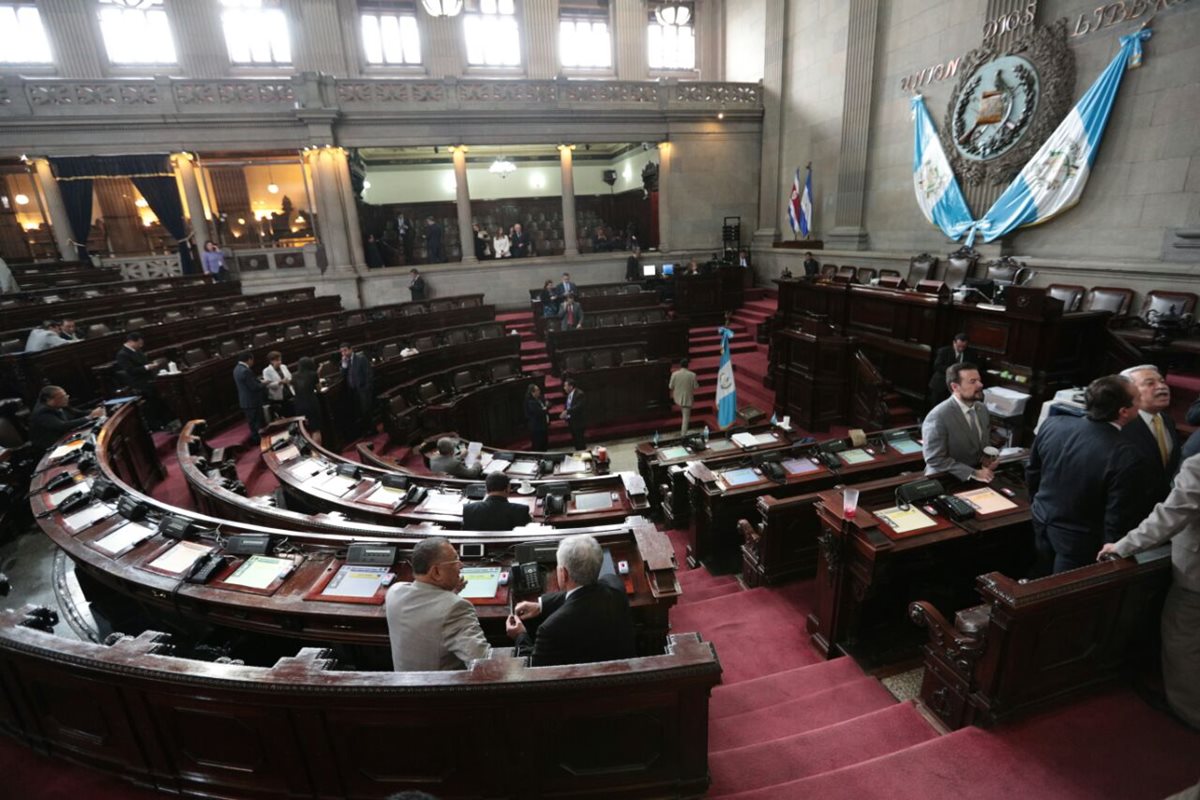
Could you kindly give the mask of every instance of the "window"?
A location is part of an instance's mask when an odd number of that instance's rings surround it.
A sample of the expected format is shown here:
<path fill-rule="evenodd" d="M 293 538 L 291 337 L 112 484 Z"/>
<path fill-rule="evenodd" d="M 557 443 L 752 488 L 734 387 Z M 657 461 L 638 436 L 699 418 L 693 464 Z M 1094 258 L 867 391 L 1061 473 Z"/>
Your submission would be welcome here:
<path fill-rule="evenodd" d="M 612 54 L 607 15 L 601 16 L 595 14 L 585 15 L 564 11 L 560 18 L 559 42 L 560 64 L 565 67 L 598 68 L 610 68 L 612 64 Z"/>
<path fill-rule="evenodd" d="M 394 11 L 371 9 L 363 9 L 361 16 L 362 45 L 367 63 L 374 65 L 415 65 L 421 63 L 420 39 L 414 10 Z"/>
<path fill-rule="evenodd" d="M 176 62 L 176 54 L 163 0 L 100 0 L 99 22 L 109 61 L 113 64 L 172 64 Z"/>
<path fill-rule="evenodd" d="M 220 0 L 223 7 L 222 21 L 227 47 L 231 61 L 235 64 L 248 65 L 285 65 L 291 63 L 291 52 L 287 20 L 278 0 Z"/>
<path fill-rule="evenodd" d="M 514 0 L 478 0 L 473 9 L 464 15 L 464 32 L 466 40 L 467 60 L 469 66 L 519 66 L 521 62 L 519 29 L 515 15 Z"/>
<path fill-rule="evenodd" d="M 695 70 L 695 49 L 694 28 L 690 23 L 681 25 L 663 24 L 655 17 L 651 16 L 648 28 L 649 65 L 650 69 L 671 70 Z"/>
<path fill-rule="evenodd" d="M 52 62 L 52 56 L 38 10 L 34 4 L 22 4 L 6 3 L 0 5 L 0 63 L 13 64 L 46 64 Z"/>

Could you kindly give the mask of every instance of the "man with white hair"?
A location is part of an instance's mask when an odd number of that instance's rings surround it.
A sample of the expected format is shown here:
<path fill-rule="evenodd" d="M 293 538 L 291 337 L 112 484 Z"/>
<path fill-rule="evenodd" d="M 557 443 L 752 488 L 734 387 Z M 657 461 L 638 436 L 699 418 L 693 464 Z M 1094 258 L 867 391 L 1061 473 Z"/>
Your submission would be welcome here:
<path fill-rule="evenodd" d="M 1144 364 L 1124 370 L 1120 374 L 1129 380 L 1135 388 L 1135 405 L 1139 413 L 1122 429 L 1122 435 L 1136 450 L 1144 466 L 1151 490 L 1139 508 L 1139 519 L 1147 516 L 1156 504 L 1164 500 L 1169 492 L 1180 464 L 1181 445 L 1178 432 L 1167 410 L 1171 402 L 1170 388 L 1156 365 Z"/>
<path fill-rule="evenodd" d="M 560 591 L 544 594 L 537 602 L 523 601 L 517 604 L 506 625 L 508 636 L 516 642 L 518 655 L 531 654 L 532 667 L 584 663 L 629 658 L 635 656 L 635 633 L 623 582 L 616 574 L 600 574 L 603 561 L 603 550 L 595 538 L 584 533 L 563 538 L 558 547 L 556 574 Z M 524 620 L 544 618 L 533 637 L 526 631 Z"/>

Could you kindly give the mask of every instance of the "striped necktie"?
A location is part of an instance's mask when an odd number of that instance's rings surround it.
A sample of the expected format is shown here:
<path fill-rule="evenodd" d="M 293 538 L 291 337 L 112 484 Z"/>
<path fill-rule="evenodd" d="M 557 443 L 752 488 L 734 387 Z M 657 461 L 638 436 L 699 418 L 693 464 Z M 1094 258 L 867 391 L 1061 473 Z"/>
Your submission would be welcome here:
<path fill-rule="evenodd" d="M 1171 449 L 1167 442 L 1163 423 L 1160 413 L 1153 416 L 1153 427 L 1162 462 L 1164 466 L 1168 463 Z"/>

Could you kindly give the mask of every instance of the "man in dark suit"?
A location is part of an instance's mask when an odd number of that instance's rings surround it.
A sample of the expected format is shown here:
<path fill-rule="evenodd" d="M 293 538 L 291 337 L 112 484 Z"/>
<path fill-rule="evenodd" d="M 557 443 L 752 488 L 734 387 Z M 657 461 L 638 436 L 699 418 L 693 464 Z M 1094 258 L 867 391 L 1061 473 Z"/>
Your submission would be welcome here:
<path fill-rule="evenodd" d="M 343 381 L 349 392 L 353 420 L 348 430 L 356 435 L 369 425 L 374 402 L 373 381 L 373 369 L 367 356 L 360 352 L 355 351 L 349 343 L 343 342 L 340 346 L 340 367 Z"/>
<path fill-rule="evenodd" d="M 247 420 L 251 442 L 256 444 L 260 437 L 260 431 L 266 425 L 263 408 L 267 398 L 263 383 L 253 370 L 254 358 L 252 352 L 246 351 L 238 354 L 238 362 L 232 372 L 237 391 L 239 404 Z"/>
<path fill-rule="evenodd" d="M 427 262 L 432 263 L 439 263 L 444 261 L 442 245 L 442 237 L 443 233 L 442 228 L 431 215 L 426 220 L 426 228 L 425 232 L 426 236 Z"/>
<path fill-rule="evenodd" d="M 573 379 L 568 378 L 563 381 L 562 385 L 565 396 L 565 405 L 561 418 L 567 421 L 568 427 L 572 436 L 573 446 L 576 451 L 586 450 L 585 427 L 585 397 L 584 392 L 576 387 Z"/>
<path fill-rule="evenodd" d="M 814 279 L 818 276 L 820 265 L 810 252 L 806 252 L 803 264 L 805 278 Z"/>
<path fill-rule="evenodd" d="M 1167 411 L 1171 403 L 1170 388 L 1155 365 L 1141 365 L 1121 371 L 1121 375 L 1132 381 L 1136 394 L 1135 405 L 1139 414 L 1122 429 L 1122 436 L 1130 442 L 1141 457 L 1143 466 L 1150 478 L 1151 488 L 1142 500 L 1139 510 L 1139 519 L 1149 515 L 1156 504 L 1167 497 L 1179 468 L 1182 448 L 1178 431 Z"/>
<path fill-rule="evenodd" d="M 1043 422 L 1034 441 L 1026 472 L 1037 548 L 1043 562 L 1039 572 L 1044 572 L 1052 558 L 1055 573 L 1091 564 L 1103 544 L 1117 541 L 1142 520 L 1142 501 L 1150 482 L 1140 457 L 1120 430 L 1137 416 L 1133 385 L 1121 376 L 1106 376 L 1091 382 L 1085 393 L 1086 418 L 1065 415 L 1051 416 Z"/>
<path fill-rule="evenodd" d="M 412 301 L 423 301 L 427 299 L 427 287 L 424 279 L 416 268 L 410 269 L 410 280 L 409 287 Z"/>
<path fill-rule="evenodd" d="M 514 258 L 528 257 L 534 255 L 532 251 L 532 244 L 528 233 L 524 231 L 520 223 L 515 223 L 511 235 L 511 251 Z"/>
<path fill-rule="evenodd" d="M 67 433 L 84 426 L 103 415 L 103 407 L 97 407 L 87 414 L 70 407 L 68 393 L 60 387 L 49 384 L 40 390 L 37 403 L 29 416 L 29 437 L 31 445 L 39 452 L 45 451 Z"/>
<path fill-rule="evenodd" d="M 642 281 L 642 276 L 640 262 L 640 250 L 635 246 L 627 259 L 625 277 L 625 281 Z"/>
<path fill-rule="evenodd" d="M 946 384 L 945 377 L 947 368 L 956 363 L 970 363 L 978 365 L 981 372 L 985 369 L 979 352 L 973 348 L 969 347 L 969 341 L 966 333 L 957 333 L 954 337 L 952 344 L 939 348 L 934 358 L 933 373 L 929 381 L 929 400 L 931 408 L 946 399 L 949 395 L 949 390 Z"/>
<path fill-rule="evenodd" d="M 600 575 L 604 552 L 594 537 L 581 534 L 563 538 L 558 547 L 556 574 L 560 591 L 544 594 L 537 602 L 521 601 L 507 620 L 506 631 L 516 643 L 518 655 L 530 654 L 532 666 L 545 666 L 586 663 L 635 657 L 635 633 L 623 582 L 616 574 Z M 533 637 L 526 630 L 524 620 L 538 618 L 543 620 Z"/>
<path fill-rule="evenodd" d="M 165 427 L 171 416 L 154 383 L 154 377 L 165 362 L 161 358 L 151 362 L 143 352 L 145 344 L 144 337 L 139 331 L 130 331 L 126 336 L 126 340 L 114 357 L 116 377 L 129 389 L 143 398 L 146 423 L 153 431 Z"/>
<path fill-rule="evenodd" d="M 569 273 L 564 272 L 560 283 L 554 287 L 554 293 L 557 297 L 562 298 L 575 294 L 577 290 L 577 286 L 573 282 Z"/>
<path fill-rule="evenodd" d="M 517 527 L 529 524 L 531 520 L 529 508 L 525 505 L 508 501 L 509 478 L 501 472 L 493 472 L 487 476 L 485 483 L 488 494 L 484 500 L 468 503 L 463 510 L 463 529 L 473 531 L 510 531 Z"/>

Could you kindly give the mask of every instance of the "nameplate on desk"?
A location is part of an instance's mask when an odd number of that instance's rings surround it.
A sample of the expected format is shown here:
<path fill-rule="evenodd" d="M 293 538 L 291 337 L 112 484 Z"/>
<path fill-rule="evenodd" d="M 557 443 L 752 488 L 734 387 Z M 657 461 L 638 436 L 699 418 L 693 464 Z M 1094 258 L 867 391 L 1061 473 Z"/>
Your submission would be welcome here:
<path fill-rule="evenodd" d="M 64 518 L 64 522 L 73 532 L 77 533 L 112 515 L 115 511 L 115 507 L 104 504 L 99 504 L 91 506 Z"/>

